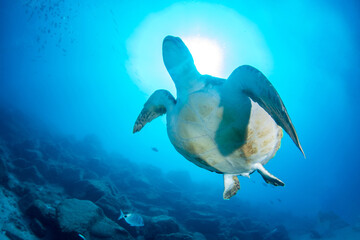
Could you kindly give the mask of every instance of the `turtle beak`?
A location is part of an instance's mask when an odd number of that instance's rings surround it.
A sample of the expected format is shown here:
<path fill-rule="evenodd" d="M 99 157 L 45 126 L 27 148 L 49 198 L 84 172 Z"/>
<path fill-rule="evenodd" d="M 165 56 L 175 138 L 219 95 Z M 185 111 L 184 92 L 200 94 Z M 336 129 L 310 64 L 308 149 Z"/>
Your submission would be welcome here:
<path fill-rule="evenodd" d="M 163 53 L 163 60 L 166 67 L 168 71 L 170 71 L 175 67 L 179 67 L 189 62 L 190 60 L 193 64 L 193 59 L 191 54 L 190 52 L 182 40 L 178 37 L 170 36 L 166 36 L 163 41 L 162 51 Z"/>

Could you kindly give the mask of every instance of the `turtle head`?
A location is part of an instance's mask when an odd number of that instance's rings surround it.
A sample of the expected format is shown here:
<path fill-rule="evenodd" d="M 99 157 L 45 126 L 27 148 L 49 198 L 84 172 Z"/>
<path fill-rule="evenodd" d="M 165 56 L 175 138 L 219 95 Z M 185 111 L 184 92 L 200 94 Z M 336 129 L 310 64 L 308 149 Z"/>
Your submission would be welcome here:
<path fill-rule="evenodd" d="M 177 91 L 187 89 L 193 86 L 198 81 L 200 73 L 196 69 L 193 58 L 189 50 L 184 43 L 179 37 L 170 36 L 166 36 L 163 42 L 162 48 L 163 58 L 164 63 L 168 72 L 176 85 Z"/>
<path fill-rule="evenodd" d="M 164 63 L 168 71 L 172 71 L 174 68 L 178 68 L 186 64 L 193 64 L 194 66 L 194 61 L 192 56 L 190 52 L 184 43 L 179 37 L 168 36 L 167 35 L 163 41 L 163 57 Z"/>

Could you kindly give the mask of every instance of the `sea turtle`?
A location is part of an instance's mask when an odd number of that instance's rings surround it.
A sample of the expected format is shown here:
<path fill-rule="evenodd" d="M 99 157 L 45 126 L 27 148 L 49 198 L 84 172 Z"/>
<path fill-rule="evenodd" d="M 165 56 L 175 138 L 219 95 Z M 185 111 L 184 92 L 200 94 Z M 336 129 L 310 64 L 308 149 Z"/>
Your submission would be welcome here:
<path fill-rule="evenodd" d="M 163 41 L 162 47 L 164 64 L 176 86 L 177 94 L 177 100 L 167 90 L 158 90 L 153 93 L 145 104 L 135 123 L 133 133 L 140 131 L 147 123 L 167 112 L 167 131 L 169 138 L 175 149 L 187 159 L 200 167 L 223 175 L 224 181 L 223 199 L 230 199 L 240 188 L 238 175 L 249 177 L 256 169 L 266 182 L 278 186 L 285 186 L 282 181 L 268 172 L 264 166 L 275 154 L 279 148 L 283 134 L 282 129 L 286 131 L 298 148 L 304 154 L 296 132 L 285 107 L 279 95 L 273 86 L 261 72 L 252 66 L 244 65 L 235 69 L 227 80 L 207 75 L 201 75 L 196 68 L 191 53 L 179 37 L 167 36 Z"/>

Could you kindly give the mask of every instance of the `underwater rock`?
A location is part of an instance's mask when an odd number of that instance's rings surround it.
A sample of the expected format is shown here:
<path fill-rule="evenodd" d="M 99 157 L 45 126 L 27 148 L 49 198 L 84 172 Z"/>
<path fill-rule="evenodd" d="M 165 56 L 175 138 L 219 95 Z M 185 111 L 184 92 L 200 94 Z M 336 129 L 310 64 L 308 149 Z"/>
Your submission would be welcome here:
<path fill-rule="evenodd" d="M 102 197 L 107 194 L 112 195 L 115 193 L 114 186 L 111 186 L 111 184 L 107 182 L 99 180 L 82 180 L 77 182 L 76 182 L 69 186 L 68 187 L 67 189 L 69 193 L 72 197 L 77 198 L 83 200 L 89 200 L 93 202 L 97 201 Z"/>
<path fill-rule="evenodd" d="M 32 219 L 36 219 L 40 221 L 45 227 L 52 228 L 56 228 L 56 210 L 53 205 L 57 205 L 65 196 L 62 195 L 63 193 L 60 188 L 52 187 L 28 185 L 28 187 L 36 187 L 36 189 L 32 189 L 24 196 L 19 199 L 17 204 L 19 209 L 26 215 Z"/>
<path fill-rule="evenodd" d="M 34 166 L 35 166 L 40 174 L 47 183 L 48 181 L 49 176 L 50 178 L 49 173 L 49 163 L 46 162 L 41 160 L 41 161 L 34 162 L 33 165 Z"/>
<path fill-rule="evenodd" d="M 105 215 L 109 218 L 113 220 L 116 220 L 119 214 L 119 209 L 123 209 L 120 207 L 119 206 L 119 201 L 118 203 L 116 197 L 110 195 L 105 195 L 95 202 L 103 211 Z"/>
<path fill-rule="evenodd" d="M 30 224 L 30 227 L 34 234 L 40 238 L 44 237 L 46 234 L 46 228 L 44 227 L 40 221 L 35 218 L 35 219 L 32 220 Z"/>
<path fill-rule="evenodd" d="M 105 217 L 103 212 L 100 208 L 90 201 L 86 200 L 70 199 L 65 200 L 57 206 L 57 219 L 58 225 L 62 233 L 66 236 L 73 236 L 80 233 L 84 236 L 89 240 L 101 239 L 114 240 L 133 239 L 129 233 L 118 225 L 106 217 Z"/>
<path fill-rule="evenodd" d="M 24 196 L 29 193 L 30 189 L 25 185 L 20 183 L 14 176 L 10 175 L 9 176 L 7 186 L 9 190 L 10 190 L 19 196 Z"/>
<path fill-rule="evenodd" d="M 31 217 L 39 220 L 42 224 L 47 225 L 54 225 L 56 220 L 56 209 L 40 200 L 35 200 L 29 207 L 26 211 L 27 215 Z"/>
<path fill-rule="evenodd" d="M 273 229 L 268 232 L 263 236 L 265 238 L 263 239 L 274 240 L 290 240 L 290 238 L 288 232 L 284 226 L 282 225 L 278 225 L 280 226 L 277 226 Z"/>
<path fill-rule="evenodd" d="M 340 217 L 332 211 L 319 211 L 318 216 L 319 220 L 322 225 L 327 225 L 328 229 L 328 233 L 329 232 L 343 228 L 344 228 L 350 225 L 346 222 Z"/>
<path fill-rule="evenodd" d="M 253 231 L 237 231 L 236 235 L 235 236 L 239 239 L 264 239 L 263 237 L 263 233 L 260 232 L 255 230 L 251 230 Z M 273 240 L 273 238 L 270 239 Z"/>
<path fill-rule="evenodd" d="M 87 200 L 67 199 L 60 203 L 57 207 L 57 221 L 61 231 L 64 233 L 84 233 L 97 221 L 104 217 L 102 210 L 93 203 Z"/>
<path fill-rule="evenodd" d="M 176 185 L 183 189 L 189 189 L 191 185 L 193 185 L 190 175 L 188 171 L 172 170 L 174 171 L 169 171 L 166 175 L 166 179 L 167 179 Z"/>
<path fill-rule="evenodd" d="M 110 174 L 109 177 L 110 179 L 117 188 L 121 191 L 125 191 L 130 192 L 136 195 L 142 195 L 142 197 L 147 197 L 147 194 L 143 195 L 143 191 L 145 188 L 148 193 L 150 189 L 153 189 L 153 185 L 148 181 L 146 177 L 141 174 L 132 174 L 137 170 L 131 168 L 132 164 L 119 169 L 116 173 Z M 136 165 L 135 168 L 137 168 Z M 136 186 L 136 188 L 133 187 Z"/>
<path fill-rule="evenodd" d="M 165 182 L 166 178 L 165 180 L 164 175 L 161 169 L 157 167 L 151 165 L 145 164 L 147 165 L 142 166 L 141 171 L 141 175 L 143 175 L 147 180 L 150 184 L 161 187 L 166 187 L 160 185 Z"/>
<path fill-rule="evenodd" d="M 11 142 L 13 143 L 11 148 L 13 155 L 13 156 L 18 157 L 24 158 L 30 160 L 36 159 L 39 155 L 36 154 L 36 152 L 28 151 L 30 149 L 36 149 L 38 144 L 37 143 L 35 139 L 30 139 L 30 135 L 31 133 L 27 131 L 28 135 L 26 132 L 21 132 L 21 129 L 16 129 L 20 131 L 17 131 L 14 135 L 14 140 Z M 23 134 L 27 135 L 20 137 L 22 133 Z M 18 137 L 18 139 L 15 138 Z"/>
<path fill-rule="evenodd" d="M 94 158 L 94 156 L 102 156 L 106 155 L 102 147 L 102 144 L 100 140 L 97 135 L 93 134 L 89 134 L 84 137 L 82 141 L 77 142 L 76 149 L 78 154 L 80 154 L 83 156 L 84 156 L 89 159 L 92 158 Z"/>
<path fill-rule="evenodd" d="M 83 172 L 83 174 L 82 178 L 85 180 L 91 180 L 98 179 L 99 177 L 97 174 L 91 171 L 87 170 L 88 171 Z"/>
<path fill-rule="evenodd" d="M 196 204 L 192 204 L 194 205 L 188 206 L 188 213 L 185 218 L 187 219 L 190 218 L 195 218 L 208 219 L 217 218 L 218 216 L 211 212 L 212 211 L 206 210 L 200 211 L 197 205 Z M 196 210 L 191 210 L 193 209 L 198 209 Z"/>
<path fill-rule="evenodd" d="M 22 143 L 17 145 L 12 149 L 13 151 L 14 156 L 17 156 L 16 160 L 12 162 L 14 165 L 21 168 L 27 168 L 25 167 L 35 166 L 39 168 L 43 167 L 47 164 L 43 161 L 43 156 L 42 152 L 36 149 L 36 145 L 40 144 L 36 140 L 36 144 L 34 141 L 27 140 Z"/>
<path fill-rule="evenodd" d="M 281 240 L 285 240 L 289 239 L 287 231 L 283 226 L 278 226 L 273 228 L 269 228 L 262 222 L 255 221 L 249 218 L 233 218 L 226 221 L 226 224 L 223 224 L 221 232 L 228 238 L 232 237 L 236 237 L 236 239 L 262 239 L 275 240 L 273 239 Z"/>
<path fill-rule="evenodd" d="M 23 219 L 23 215 L 18 208 L 17 203 L 17 196 L 12 192 L 0 186 L 0 239 L 13 239 L 32 240 L 36 238 L 31 234 L 31 230 L 27 228 L 27 222 Z"/>
<path fill-rule="evenodd" d="M 56 143 L 52 141 L 43 141 L 39 149 L 43 154 L 43 159 L 50 159 L 48 158 L 56 159 L 60 159 L 61 153 L 65 150 L 61 148 L 61 145 Z M 61 141 L 59 138 L 58 141 Z"/>
<path fill-rule="evenodd" d="M 155 239 L 156 240 L 193 240 L 193 237 L 190 235 L 182 233 L 173 233 L 169 234 L 158 234 Z"/>
<path fill-rule="evenodd" d="M 119 225 L 107 218 L 103 218 L 95 223 L 90 229 L 90 234 L 95 237 L 103 239 L 112 240 L 124 240 L 129 239 L 127 240 L 132 240 L 133 238 L 125 229 L 119 226 Z"/>
<path fill-rule="evenodd" d="M 71 181 L 71 186 L 76 181 L 80 181 L 81 177 L 81 172 L 78 168 L 66 165 L 66 167 L 64 164 L 53 161 L 47 165 L 46 173 L 42 173 L 45 178 L 46 178 L 48 182 L 53 183 L 55 183 L 64 187 L 67 187 Z"/>
<path fill-rule="evenodd" d="M 162 197 L 162 196 L 159 192 L 154 190 L 152 187 L 144 188 L 140 187 L 142 188 L 133 189 L 135 190 L 129 192 L 130 199 L 141 199 L 141 202 L 145 203 L 145 205 L 152 204 L 163 204 L 166 202 Z M 143 193 L 146 192 L 145 194 Z"/>
<path fill-rule="evenodd" d="M 43 159 L 43 155 L 42 152 L 36 149 L 25 149 L 23 152 L 22 157 L 30 161 L 31 162 L 36 162 Z"/>
<path fill-rule="evenodd" d="M 196 233 L 193 233 L 193 240 L 206 240 L 206 237 L 202 234 L 198 232 L 194 232 Z"/>
<path fill-rule="evenodd" d="M 19 168 L 27 168 L 32 166 L 34 164 L 30 163 L 32 162 L 24 158 L 19 157 L 19 158 L 14 159 L 12 162 L 12 165 L 13 163 L 14 167 Z"/>
<path fill-rule="evenodd" d="M 13 171 L 13 172 L 20 181 L 24 181 L 33 182 L 37 184 L 42 185 L 46 182 L 45 181 L 43 177 L 35 166 L 30 166 L 32 167 L 20 168 L 15 168 Z"/>
<path fill-rule="evenodd" d="M 25 239 L 21 237 L 17 234 L 15 233 L 10 232 L 12 231 L 6 231 L 5 229 L 4 234 L 5 236 L 9 238 L 7 239 L 14 240 L 25 240 Z"/>
<path fill-rule="evenodd" d="M 48 165 L 48 169 L 47 172 L 44 176 L 47 180 L 48 182 L 53 183 L 60 183 L 62 178 L 61 171 L 55 164 L 51 163 Z"/>
<path fill-rule="evenodd" d="M 145 239 L 153 239 L 159 234 L 168 234 L 175 233 L 179 232 L 179 226 L 175 220 L 171 217 L 164 215 L 159 215 L 161 216 L 152 217 L 149 222 L 145 221 L 144 230 L 145 234 Z"/>
<path fill-rule="evenodd" d="M 219 203 L 211 193 L 217 189 L 208 189 L 208 184 L 198 185 L 193 182 L 187 172 L 175 171 L 167 173 L 155 166 L 138 164 L 119 156 L 109 157 L 101 150 L 96 141 L 89 139 L 79 144 L 77 140 L 70 137 L 40 137 L 30 129 L 26 131 L 16 129 L 10 141 L 6 142 L 5 152 L 1 150 L 4 145 L 0 140 L 0 190 L 1 188 L 1 176 L 8 175 L 6 190 L 14 195 L 12 204 L 18 213 L 11 224 L 22 227 L 20 233 L 8 227 L 8 233 L 25 240 L 39 238 L 23 237 L 22 231 L 40 237 L 46 234 L 45 239 L 68 239 L 81 240 L 80 233 L 88 240 L 133 239 L 129 233 L 141 240 L 191 239 L 195 240 L 240 239 L 283 240 L 288 238 L 286 228 L 269 229 L 268 225 L 254 221 L 255 215 L 243 214 L 248 207 L 246 202 L 237 205 L 233 202 Z M 145 223 L 144 227 L 131 227 L 124 221 L 110 221 L 118 218 L 120 209 L 127 213 L 141 213 Z M 342 225 L 337 221 L 329 221 L 330 217 L 323 214 L 321 218 L 323 222 L 333 222 L 335 229 Z M 0 220 L 9 218 L 0 208 Z M 73 196 L 82 200 L 74 199 L 62 200 Z M 18 207 L 26 214 L 26 219 L 20 211 Z M 0 203 L 7 198 L 3 199 L 0 194 Z M 242 216 L 252 216 L 246 220 Z M 32 175 L 24 178 L 23 174 Z M 9 159 L 6 155 L 14 157 Z"/>
<path fill-rule="evenodd" d="M 310 230 L 310 235 L 309 233 L 310 237 L 310 238 L 315 239 L 321 239 L 322 238 L 320 234 L 315 230 Z"/>
<path fill-rule="evenodd" d="M 352 229 L 357 232 L 360 232 L 360 215 L 358 215 L 355 220 L 354 225 L 353 223 Z"/>
<path fill-rule="evenodd" d="M 111 168 L 106 164 L 104 160 L 98 157 L 92 157 L 87 160 L 86 167 L 89 170 L 94 172 L 99 176 L 105 176 L 109 174 Z"/>
<path fill-rule="evenodd" d="M 28 124 L 29 120 L 29 119 L 25 117 L 26 116 L 22 114 L 18 111 L 11 110 L 2 106 L 0 112 L 1 110 L 0 127 L 0 134 L 3 139 L 6 143 L 13 143 L 11 144 L 18 143 L 20 139 L 21 140 L 27 138 L 29 134 L 28 128 L 26 125 Z"/>
<path fill-rule="evenodd" d="M 43 178 L 47 179 L 48 171 L 48 164 L 45 162 L 41 160 L 29 160 L 25 158 L 21 157 L 18 157 L 11 162 L 11 169 L 14 174 L 20 179 L 18 180 L 23 180 L 27 178 L 26 180 L 40 184 L 44 182 Z M 19 175 L 23 174 L 23 172 L 24 172 L 28 175 L 19 177 Z M 31 176 L 28 176 L 32 174 L 33 176 L 33 181 L 31 181 Z"/>
<path fill-rule="evenodd" d="M 104 212 L 107 217 L 113 220 L 117 220 L 117 217 L 118 219 L 120 213 L 120 209 L 127 212 L 132 211 L 133 207 L 129 200 L 128 200 L 126 196 L 115 196 L 108 194 L 104 195 L 100 199 L 95 202 Z"/>
<path fill-rule="evenodd" d="M 40 160 L 38 161 L 33 162 L 33 165 L 36 166 L 36 167 L 41 174 L 41 175 L 45 177 L 46 180 L 47 178 L 49 166 L 49 163 L 42 160 Z"/>
<path fill-rule="evenodd" d="M 151 207 L 147 209 L 146 214 L 150 216 L 168 215 L 169 213 L 170 212 L 166 209 L 158 207 Z"/>
<path fill-rule="evenodd" d="M 226 225 L 227 231 L 226 231 L 228 236 L 235 236 L 239 238 L 240 239 L 249 239 L 256 238 L 254 239 L 260 238 L 261 240 L 263 235 L 264 236 L 272 231 L 272 229 L 269 229 L 264 226 L 261 222 L 257 222 L 252 220 L 248 218 L 231 218 Z M 268 238 L 271 237 L 269 234 Z"/>
<path fill-rule="evenodd" d="M 6 166 L 4 157 L 0 155 L 0 185 L 5 185 L 7 183 L 8 179 L 8 173 L 7 168 Z"/>
<path fill-rule="evenodd" d="M 108 177 L 119 190 L 124 191 L 131 188 L 130 183 L 130 182 L 134 177 L 131 174 L 131 170 L 129 169 L 120 169 L 118 173 L 114 173 L 109 175 Z M 130 181 L 127 179 L 130 178 Z M 128 176 L 127 177 L 123 177 L 126 176 Z"/>
<path fill-rule="evenodd" d="M 245 230 L 243 231 L 258 229 L 258 225 L 252 220 L 249 218 L 244 218 L 242 219 L 237 219 L 237 221 L 230 226 L 233 228 L 239 229 L 241 230 Z"/>
<path fill-rule="evenodd" d="M 319 211 L 318 214 L 319 221 L 322 223 L 325 222 L 333 222 L 338 220 L 339 218 L 339 216 L 332 211 Z"/>
<path fill-rule="evenodd" d="M 220 229 L 219 230 L 220 224 L 220 223 L 219 219 L 215 218 L 190 218 L 185 221 L 185 226 L 186 226 L 188 230 L 193 231 L 204 233 L 206 233 L 206 235 L 211 234 L 215 234 L 219 233 Z"/>
<path fill-rule="evenodd" d="M 174 189 L 164 189 L 161 195 L 161 198 L 165 200 L 168 200 L 173 201 L 175 198 L 177 201 L 181 201 L 183 198 L 183 196 L 184 192 L 180 190 Z"/>
<path fill-rule="evenodd" d="M 18 204 L 19 208 L 22 212 L 26 214 L 26 213 L 29 208 L 34 202 L 36 200 L 39 198 L 37 194 L 30 192 L 28 193 L 19 199 Z"/>
<path fill-rule="evenodd" d="M 63 185 L 65 187 L 69 186 L 67 185 L 72 185 L 73 183 L 81 181 L 81 175 L 82 173 L 81 169 L 74 167 L 63 167 L 61 170 L 61 185 Z"/>
<path fill-rule="evenodd" d="M 40 173 L 40 174 L 46 178 L 48 173 L 48 165 L 49 163 L 44 161 L 42 152 L 38 150 L 34 149 L 25 149 L 24 151 L 23 149 L 23 154 L 19 154 L 21 155 L 13 161 L 12 160 L 12 165 L 17 168 L 20 168 L 25 169 L 34 166 Z"/>

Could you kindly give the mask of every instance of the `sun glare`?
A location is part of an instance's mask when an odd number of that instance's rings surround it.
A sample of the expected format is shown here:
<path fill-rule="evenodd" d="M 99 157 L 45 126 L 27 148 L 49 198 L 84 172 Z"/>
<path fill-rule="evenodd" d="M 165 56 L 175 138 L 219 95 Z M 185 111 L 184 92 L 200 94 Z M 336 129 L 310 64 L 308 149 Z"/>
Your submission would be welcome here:
<path fill-rule="evenodd" d="M 190 1 L 185 3 L 181 2 L 172 5 L 162 11 L 151 14 L 137 27 L 127 41 L 128 59 L 126 67 L 130 77 L 139 87 L 143 91 L 149 95 L 158 89 L 167 89 L 176 97 L 176 91 L 175 86 L 164 65 L 162 55 L 162 42 L 165 36 L 169 35 L 180 37 L 189 49 L 194 59 L 195 64 L 198 70 L 202 74 L 206 74 L 226 79 L 236 67 L 245 64 L 254 66 L 262 70 L 266 75 L 272 69 L 272 61 L 271 54 L 261 33 L 258 29 L 256 25 L 230 8 L 217 4 L 203 3 L 195 1 Z"/>
<path fill-rule="evenodd" d="M 195 64 L 198 70 L 202 74 L 207 74 L 215 76 L 220 76 L 221 74 L 223 62 L 223 54 L 222 50 L 216 41 L 207 38 L 201 37 L 184 37 L 183 41 L 184 41 L 191 53 L 194 59 Z"/>

